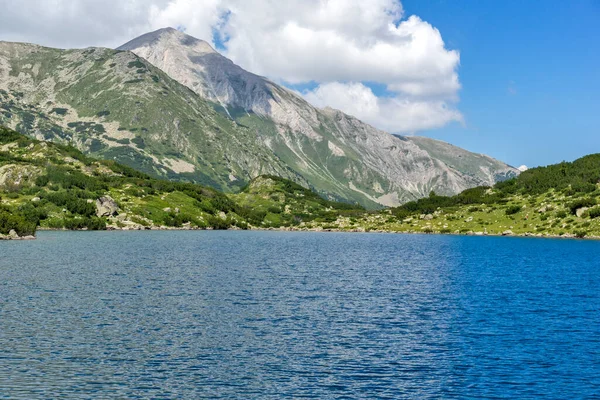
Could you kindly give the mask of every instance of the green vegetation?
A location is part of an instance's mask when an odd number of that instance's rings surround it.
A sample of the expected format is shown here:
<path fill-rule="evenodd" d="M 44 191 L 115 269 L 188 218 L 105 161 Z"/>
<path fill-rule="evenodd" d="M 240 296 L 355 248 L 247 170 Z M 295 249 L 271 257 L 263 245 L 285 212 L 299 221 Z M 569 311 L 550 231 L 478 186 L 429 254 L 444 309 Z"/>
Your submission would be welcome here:
<path fill-rule="evenodd" d="M 480 187 L 467 190 L 458 195 L 449 197 L 432 194 L 428 197 L 390 210 L 391 214 L 397 218 L 397 224 L 388 225 L 386 229 L 405 231 L 425 231 L 463 233 L 518 234 L 585 237 L 592 236 L 600 236 L 600 224 L 596 220 L 600 215 L 600 206 L 596 207 L 600 196 L 600 154 L 593 154 L 574 161 L 529 170 L 522 173 L 519 177 L 499 183 L 492 187 Z"/>
<path fill-rule="evenodd" d="M 198 184 L 161 180 L 113 161 L 102 161 L 87 157 L 74 148 L 34 140 L 8 129 L 0 128 L 0 234 L 7 235 L 13 230 L 20 236 L 31 235 L 36 228 L 101 230 L 106 229 L 281 229 L 476 234 L 582 237 L 600 237 L 600 168 L 600 155 L 589 156 L 571 163 L 562 163 L 559 169 L 554 166 L 533 169 L 517 178 L 489 187 L 469 189 L 455 196 L 440 196 L 433 192 L 426 198 L 407 203 L 399 207 L 377 211 L 367 211 L 361 206 L 327 200 L 301 185 L 279 177 L 266 175 L 253 179 L 236 194 L 225 194 Z M 555 174 L 567 171 L 561 178 L 553 178 Z"/>
<path fill-rule="evenodd" d="M 297 225 L 304 221 L 334 221 L 340 213 L 364 212 L 363 208 L 326 200 L 307 189 L 290 181 L 275 177 L 259 177 L 249 184 L 240 194 L 227 196 L 213 189 L 190 183 L 159 180 L 112 161 L 101 161 L 87 157 L 74 148 L 34 140 L 0 126 L 0 233 L 5 235 L 14 229 L 19 236 L 32 234 L 37 226 L 48 229 L 84 229 L 89 230 L 167 228 L 210 229 L 247 229 L 251 227 L 272 228 Z M 115 208 L 104 213 L 101 199 L 108 199 Z"/>

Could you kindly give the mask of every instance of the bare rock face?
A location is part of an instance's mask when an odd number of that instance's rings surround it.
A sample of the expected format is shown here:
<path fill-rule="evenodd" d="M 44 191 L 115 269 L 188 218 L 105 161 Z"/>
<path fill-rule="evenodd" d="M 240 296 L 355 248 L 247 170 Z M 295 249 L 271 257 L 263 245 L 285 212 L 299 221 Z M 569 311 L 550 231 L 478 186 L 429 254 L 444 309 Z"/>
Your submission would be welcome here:
<path fill-rule="evenodd" d="M 104 196 L 96 200 L 96 210 L 97 208 L 96 215 L 99 217 L 109 217 L 114 216 L 118 214 L 119 208 L 118 204 L 109 196 Z"/>

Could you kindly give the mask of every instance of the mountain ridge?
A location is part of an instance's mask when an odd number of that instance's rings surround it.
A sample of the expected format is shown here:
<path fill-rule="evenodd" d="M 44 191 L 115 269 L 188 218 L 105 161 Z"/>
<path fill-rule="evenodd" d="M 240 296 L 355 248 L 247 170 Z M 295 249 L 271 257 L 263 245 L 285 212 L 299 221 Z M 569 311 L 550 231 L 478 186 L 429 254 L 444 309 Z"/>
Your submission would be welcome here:
<path fill-rule="evenodd" d="M 479 157 L 478 163 L 483 163 L 481 171 L 471 169 L 466 173 L 460 170 L 460 163 L 454 162 L 441 164 L 429 157 L 428 146 L 416 140 L 410 139 L 388 144 L 388 148 L 403 148 L 404 152 L 421 156 L 421 173 L 411 175 L 404 166 L 394 167 L 394 155 L 401 164 L 401 154 L 390 155 L 390 152 L 373 143 L 367 144 L 368 148 L 352 145 L 358 131 L 366 131 L 374 138 L 374 142 L 394 142 L 390 135 L 338 110 L 316 108 L 294 92 L 278 85 L 266 78 L 248 72 L 217 52 L 211 54 L 210 59 L 195 56 L 193 49 L 186 48 L 184 43 L 195 40 L 182 32 L 170 29 L 152 32 L 153 40 L 140 46 L 134 40 L 118 48 L 135 52 L 205 98 L 219 102 L 230 116 L 237 120 L 250 118 L 250 114 L 269 117 L 275 124 L 275 139 L 280 138 L 295 153 L 301 153 L 308 144 L 293 144 L 293 134 L 297 133 L 315 142 L 327 139 L 331 154 L 344 157 L 346 152 L 361 154 L 371 153 L 368 162 L 384 172 L 387 177 L 394 176 L 394 182 L 380 194 L 377 185 L 385 187 L 385 183 L 380 182 L 372 187 L 353 188 L 353 185 L 362 186 L 353 177 L 351 172 L 344 183 L 353 190 L 361 192 L 372 201 L 387 205 L 420 197 L 434 190 L 445 194 L 456 193 L 465 188 L 480 184 L 492 184 L 496 181 L 518 174 L 517 170 L 489 157 Z M 179 64 L 169 57 L 177 52 Z M 424 178 L 428 181 L 419 185 L 410 185 Z M 325 167 L 319 172 L 326 174 L 332 171 Z M 377 180 L 377 172 L 368 179 Z M 204 88 L 213 88 L 209 94 Z M 323 134 L 324 124 L 328 134 Z M 382 166 L 377 160 L 385 160 Z M 445 146 L 439 142 L 436 147 Z M 430 170 L 436 171 L 428 176 Z M 342 121 L 348 122 L 341 126 Z"/>
<path fill-rule="evenodd" d="M 0 122 L 37 138 L 75 144 L 79 148 L 95 156 L 113 159 L 158 177 L 187 180 L 210 185 L 221 190 L 236 191 L 257 175 L 272 174 L 291 179 L 332 199 L 358 202 L 370 208 L 396 205 L 428 195 L 431 190 L 441 194 L 455 194 L 466 188 L 494 182 L 517 174 L 512 167 L 493 159 L 470 158 L 469 170 L 455 162 L 444 162 L 430 154 L 426 147 L 409 138 L 396 138 L 339 111 L 317 109 L 293 92 L 264 78 L 244 70 L 218 53 L 208 44 L 171 28 L 152 32 L 127 43 L 151 43 L 157 57 L 168 53 L 172 65 L 190 55 L 184 77 L 170 76 L 168 69 L 129 51 L 94 48 L 79 50 L 60 50 L 31 45 L 0 42 Z M 206 68 L 205 76 L 195 72 L 199 67 Z M 211 57 L 197 59 L 200 53 Z M 161 47 L 165 34 L 169 40 Z"/>

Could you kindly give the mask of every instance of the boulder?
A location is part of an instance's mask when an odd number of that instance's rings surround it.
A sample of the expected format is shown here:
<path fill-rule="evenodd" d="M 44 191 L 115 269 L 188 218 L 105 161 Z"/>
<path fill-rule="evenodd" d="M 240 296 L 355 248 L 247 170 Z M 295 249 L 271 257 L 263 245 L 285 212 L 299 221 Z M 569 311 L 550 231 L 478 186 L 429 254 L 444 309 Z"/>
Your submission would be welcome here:
<path fill-rule="evenodd" d="M 514 234 L 512 230 L 504 230 L 506 231 L 502 232 L 502 236 L 512 236 Z"/>
<path fill-rule="evenodd" d="M 19 239 L 19 235 L 17 233 L 13 228 L 12 231 L 11 229 L 8 235 L 11 239 Z"/>
<path fill-rule="evenodd" d="M 97 208 L 96 215 L 99 217 L 109 217 L 114 216 L 118 214 L 119 208 L 117 204 L 114 199 L 109 196 L 104 196 L 96 200 L 96 210 Z"/>
<path fill-rule="evenodd" d="M 578 217 L 582 217 L 582 215 L 590 208 L 586 207 L 583 207 L 576 210 L 576 216 Z"/>
<path fill-rule="evenodd" d="M 433 220 L 433 218 L 434 218 L 432 214 L 428 214 L 422 219 L 427 220 Z"/>

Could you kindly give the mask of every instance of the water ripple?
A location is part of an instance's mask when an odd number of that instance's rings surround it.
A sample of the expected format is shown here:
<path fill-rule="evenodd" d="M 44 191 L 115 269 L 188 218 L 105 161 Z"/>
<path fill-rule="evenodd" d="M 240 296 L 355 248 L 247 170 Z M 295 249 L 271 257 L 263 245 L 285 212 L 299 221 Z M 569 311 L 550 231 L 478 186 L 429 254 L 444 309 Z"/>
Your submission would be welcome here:
<path fill-rule="evenodd" d="M 419 398 L 596 398 L 600 390 L 600 265 L 597 261 L 599 242 L 470 237 L 256 232 L 157 232 L 59 233 L 43 232 L 35 243 L 0 242 L 0 398 L 23 399 L 70 398 L 277 398 L 377 398 L 384 399 Z"/>

